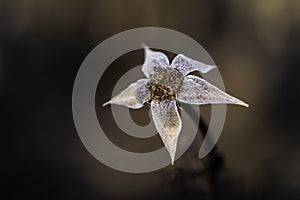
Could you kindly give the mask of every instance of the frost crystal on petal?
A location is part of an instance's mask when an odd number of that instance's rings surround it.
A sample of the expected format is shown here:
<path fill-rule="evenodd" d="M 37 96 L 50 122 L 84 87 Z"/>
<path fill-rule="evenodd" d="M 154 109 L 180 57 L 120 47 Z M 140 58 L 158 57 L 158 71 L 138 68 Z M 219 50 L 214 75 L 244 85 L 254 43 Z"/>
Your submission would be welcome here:
<path fill-rule="evenodd" d="M 135 83 L 133 83 L 120 93 L 114 97 L 109 101 L 103 104 L 103 106 L 105 106 L 109 104 L 123 105 L 133 109 L 137 109 L 142 107 L 145 102 L 149 100 L 150 96 L 150 92 L 147 87 L 147 84 L 148 80 L 146 79 L 141 79 Z"/>
<path fill-rule="evenodd" d="M 142 67 L 142 70 L 146 77 L 148 77 L 156 71 L 160 69 L 162 69 L 168 66 L 169 66 L 169 61 L 167 57 L 164 53 L 150 50 L 149 47 L 146 46 L 144 47 L 145 51 L 145 60 Z"/>
<path fill-rule="evenodd" d="M 137 85 L 136 96 L 140 103 L 142 103 L 142 104 L 148 101 L 149 99 L 150 101 L 151 94 L 150 89 L 149 91 L 148 84 L 149 80 L 147 79 L 140 79 L 137 83 Z"/>
<path fill-rule="evenodd" d="M 181 130 L 181 126 L 182 126 L 180 117 L 177 108 L 175 99 L 171 101 L 167 100 L 161 101 L 153 100 L 151 103 L 151 111 L 153 120 L 157 130 L 165 146 L 168 151 L 173 165 L 175 157 L 176 152 L 177 144 L 178 137 Z"/>
<path fill-rule="evenodd" d="M 241 105 L 247 107 L 249 105 L 240 100 L 228 94 L 214 86 L 208 82 L 196 76 L 190 75 L 189 75 L 184 79 L 182 87 L 179 90 L 177 96 L 178 100 L 184 103 L 194 104 L 198 105 L 209 104 L 234 104 Z"/>
<path fill-rule="evenodd" d="M 206 73 L 215 68 L 217 67 L 214 65 L 205 64 L 205 63 L 191 59 L 186 56 L 182 54 L 178 54 L 174 59 L 171 64 L 171 66 L 175 68 L 181 72 L 182 74 L 186 75 L 191 72 L 195 71 L 199 71 L 203 73 Z"/>

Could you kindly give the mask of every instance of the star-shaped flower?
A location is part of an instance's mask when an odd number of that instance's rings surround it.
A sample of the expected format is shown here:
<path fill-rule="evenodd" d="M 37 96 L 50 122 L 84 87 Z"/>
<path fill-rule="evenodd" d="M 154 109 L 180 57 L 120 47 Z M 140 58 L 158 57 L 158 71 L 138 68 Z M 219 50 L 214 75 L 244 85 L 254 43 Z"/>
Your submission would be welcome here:
<path fill-rule="evenodd" d="M 153 51 L 146 47 L 145 48 L 145 60 L 142 67 L 142 71 L 148 79 L 141 79 L 130 85 L 123 91 L 109 101 L 102 105 L 114 104 L 126 106 L 133 109 L 139 109 L 147 102 L 150 106 L 152 117 L 156 128 L 171 158 L 172 164 L 174 163 L 178 137 L 182 127 L 182 124 L 178 110 L 177 101 L 185 103 L 197 105 L 212 104 L 235 104 L 248 107 L 248 104 L 224 92 L 203 79 L 193 75 L 187 75 L 194 71 L 198 71 L 205 73 L 215 68 L 217 66 L 205 64 L 187 57 L 182 54 L 178 54 L 170 64 L 166 55 L 161 52 Z"/>

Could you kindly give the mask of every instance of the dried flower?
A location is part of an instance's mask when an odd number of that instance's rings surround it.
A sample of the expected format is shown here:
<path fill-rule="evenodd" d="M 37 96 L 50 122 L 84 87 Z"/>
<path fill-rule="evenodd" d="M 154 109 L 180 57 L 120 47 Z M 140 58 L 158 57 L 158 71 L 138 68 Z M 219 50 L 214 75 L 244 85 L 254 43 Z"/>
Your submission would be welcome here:
<path fill-rule="evenodd" d="M 166 55 L 161 52 L 153 51 L 146 47 L 145 48 L 145 60 L 142 67 L 142 71 L 148 79 L 141 79 L 130 85 L 123 91 L 109 101 L 102 105 L 114 104 L 126 106 L 133 109 L 139 109 L 147 102 L 150 106 L 152 117 L 157 130 L 171 158 L 172 164 L 174 163 L 178 137 L 182 126 L 180 117 L 177 106 L 177 101 L 185 103 L 197 105 L 210 104 L 235 104 L 248 107 L 248 104 L 234 97 L 229 95 L 201 78 L 193 75 L 187 75 L 194 71 L 198 71 L 205 73 L 215 68 L 217 66 L 205 64 L 187 57 L 182 54 L 178 54 L 170 64 Z"/>

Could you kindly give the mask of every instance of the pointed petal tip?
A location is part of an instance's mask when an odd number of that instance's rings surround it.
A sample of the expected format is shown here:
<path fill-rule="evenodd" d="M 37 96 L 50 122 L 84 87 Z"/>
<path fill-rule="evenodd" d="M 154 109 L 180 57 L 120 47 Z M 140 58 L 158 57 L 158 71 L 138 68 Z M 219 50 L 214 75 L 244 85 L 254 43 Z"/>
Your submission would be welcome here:
<path fill-rule="evenodd" d="M 228 103 L 229 104 L 243 106 L 248 108 L 249 106 L 249 104 L 245 103 L 245 102 L 235 98 L 236 99 L 232 102 Z"/>
<path fill-rule="evenodd" d="M 221 65 L 213 64 L 215 65 L 209 65 L 212 69 L 217 68 Z"/>
<path fill-rule="evenodd" d="M 173 167 L 175 160 L 176 150 L 176 146 L 174 151 L 174 149 L 172 150 L 173 149 L 168 146 L 166 146 L 166 148 L 169 154 L 171 160 L 171 164 Z"/>
<path fill-rule="evenodd" d="M 207 69 L 206 70 L 202 70 L 202 73 L 207 73 L 214 69 L 218 68 L 218 66 L 216 65 L 207 65 Z"/>
<path fill-rule="evenodd" d="M 109 104 L 111 104 L 111 101 L 109 101 L 107 102 L 103 104 L 102 103 L 102 107 L 104 107 L 108 105 Z"/>
<path fill-rule="evenodd" d="M 248 108 L 249 106 L 250 105 L 245 103 L 242 105 Z"/>
<path fill-rule="evenodd" d="M 175 159 L 175 155 L 173 156 L 174 155 L 170 155 L 171 157 L 171 164 L 173 167 Z"/>
<path fill-rule="evenodd" d="M 249 106 L 250 105 L 242 101 L 239 101 L 238 104 L 239 105 L 243 106 L 248 108 Z"/>
<path fill-rule="evenodd" d="M 141 44 L 141 45 L 145 50 L 150 48 L 144 43 Z"/>

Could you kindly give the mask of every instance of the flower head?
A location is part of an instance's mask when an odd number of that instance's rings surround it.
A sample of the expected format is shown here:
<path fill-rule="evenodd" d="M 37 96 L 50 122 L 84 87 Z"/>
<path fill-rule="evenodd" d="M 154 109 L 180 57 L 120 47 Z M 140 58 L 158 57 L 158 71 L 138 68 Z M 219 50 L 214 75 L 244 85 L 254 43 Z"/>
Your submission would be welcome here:
<path fill-rule="evenodd" d="M 217 67 L 214 65 L 209 65 L 189 58 L 182 54 L 178 54 L 170 64 L 166 55 L 161 52 L 153 51 L 146 47 L 144 47 L 145 51 L 145 60 L 142 67 L 142 71 L 148 79 L 141 79 L 130 85 L 123 91 L 109 101 L 102 105 L 114 104 L 126 106 L 133 109 L 141 108 L 145 103 L 149 103 L 152 116 L 155 126 L 171 158 L 172 164 L 174 163 L 178 137 L 181 130 L 182 124 L 178 110 L 177 101 L 185 103 L 197 105 L 212 104 L 234 104 L 248 107 L 248 104 L 224 92 L 203 79 L 193 75 L 187 75 L 194 71 L 198 71 L 205 73 Z"/>

